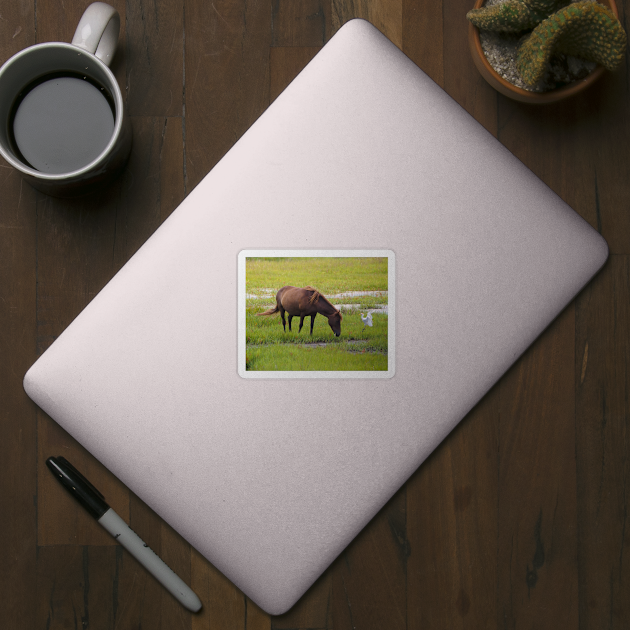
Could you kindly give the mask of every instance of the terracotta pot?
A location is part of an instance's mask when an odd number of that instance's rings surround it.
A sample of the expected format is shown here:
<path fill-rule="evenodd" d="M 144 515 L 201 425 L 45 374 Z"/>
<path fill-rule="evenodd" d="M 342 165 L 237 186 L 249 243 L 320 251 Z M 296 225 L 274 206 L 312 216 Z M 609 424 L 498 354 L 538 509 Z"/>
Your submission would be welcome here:
<path fill-rule="evenodd" d="M 503 78 L 495 71 L 486 58 L 481 45 L 478 28 L 469 22 L 468 27 L 468 36 L 470 49 L 474 63 L 485 80 L 495 89 L 502 94 L 517 101 L 542 104 L 554 102 L 565 99 L 586 89 L 598 80 L 606 70 L 601 66 L 597 66 L 586 78 L 558 88 L 541 93 L 528 91 L 514 85 Z M 618 12 L 614 0 L 600 0 L 602 5 L 609 7 L 618 19 Z M 484 0 L 476 0 L 474 8 L 481 8 L 484 4 Z"/>

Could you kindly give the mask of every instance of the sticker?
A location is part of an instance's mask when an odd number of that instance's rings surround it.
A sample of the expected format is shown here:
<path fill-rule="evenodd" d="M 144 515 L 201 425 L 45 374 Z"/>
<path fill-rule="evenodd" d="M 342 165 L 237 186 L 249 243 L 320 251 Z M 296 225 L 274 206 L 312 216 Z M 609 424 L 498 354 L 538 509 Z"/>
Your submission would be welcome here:
<path fill-rule="evenodd" d="M 242 250 L 238 256 L 238 374 L 244 378 L 390 378 L 394 375 L 395 335 L 395 256 L 391 250 Z"/>

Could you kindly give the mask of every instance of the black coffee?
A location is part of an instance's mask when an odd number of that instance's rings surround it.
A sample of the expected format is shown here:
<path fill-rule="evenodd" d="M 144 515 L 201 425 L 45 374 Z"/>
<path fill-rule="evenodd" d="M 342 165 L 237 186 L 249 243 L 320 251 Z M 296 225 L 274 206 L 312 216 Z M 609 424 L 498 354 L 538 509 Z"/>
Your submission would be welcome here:
<path fill-rule="evenodd" d="M 52 174 L 68 173 L 82 168 L 98 157 L 106 147 L 112 137 L 114 129 L 114 113 L 111 98 L 104 87 L 77 75 L 50 76 L 28 85 L 15 104 L 12 122 L 12 138 L 20 158 L 36 170 Z"/>

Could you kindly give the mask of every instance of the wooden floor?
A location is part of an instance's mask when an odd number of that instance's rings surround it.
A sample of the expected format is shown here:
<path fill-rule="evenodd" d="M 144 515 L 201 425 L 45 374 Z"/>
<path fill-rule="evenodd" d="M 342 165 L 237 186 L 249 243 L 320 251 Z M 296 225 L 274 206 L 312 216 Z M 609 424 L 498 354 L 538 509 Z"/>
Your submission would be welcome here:
<path fill-rule="evenodd" d="M 0 169 L 0 626 L 9 630 L 128 629 L 256 630 L 299 629 L 624 629 L 630 628 L 630 163 L 630 73 L 626 62 L 619 73 L 607 76 L 589 93 L 564 104 L 537 108 L 512 102 L 494 92 L 479 76 L 468 54 L 465 15 L 473 0 L 213 0 L 115 0 L 124 27 L 113 69 L 126 96 L 134 134 L 133 153 L 124 175 L 104 194 L 68 203 L 35 192 L 3 161 Z M 344 22 L 356 15 L 370 20 L 609 241 L 611 256 L 603 270 L 447 439 L 291 611 L 282 617 L 269 617 L 224 578 L 28 399 L 20 384 L 27 369 L 168 216 Z M 196 616 L 185 611 L 69 498 L 63 502 L 43 462 L 52 454 L 65 454 L 92 479 L 122 516 L 199 593 L 205 608 Z M 87 2 L 75 0 L 0 0 L 0 63 L 27 45 L 54 40 L 69 41 Z M 630 9 L 630 0 L 619 5 L 622 21 Z"/>

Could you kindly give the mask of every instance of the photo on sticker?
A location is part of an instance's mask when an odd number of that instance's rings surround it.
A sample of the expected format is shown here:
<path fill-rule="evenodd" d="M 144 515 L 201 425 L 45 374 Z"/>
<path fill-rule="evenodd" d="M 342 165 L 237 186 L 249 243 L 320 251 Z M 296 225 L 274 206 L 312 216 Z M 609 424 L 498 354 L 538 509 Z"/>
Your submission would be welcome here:
<path fill-rule="evenodd" d="M 389 317 L 388 309 L 389 291 L 388 256 L 288 256 L 284 257 L 245 257 L 245 371 L 324 372 L 388 371 Z"/>

